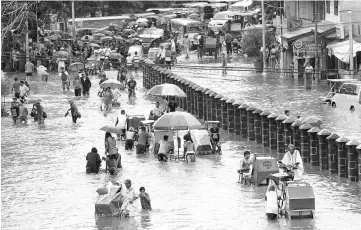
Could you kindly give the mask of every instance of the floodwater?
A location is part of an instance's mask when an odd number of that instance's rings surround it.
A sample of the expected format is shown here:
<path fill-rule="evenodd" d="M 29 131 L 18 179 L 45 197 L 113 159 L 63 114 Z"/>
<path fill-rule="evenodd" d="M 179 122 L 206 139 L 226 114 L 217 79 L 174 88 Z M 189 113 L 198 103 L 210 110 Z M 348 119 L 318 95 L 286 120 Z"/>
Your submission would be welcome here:
<path fill-rule="evenodd" d="M 37 78 L 30 82 L 35 97 L 40 97 L 44 99 L 43 105 L 48 116 L 43 127 L 31 121 L 26 125 L 13 125 L 10 118 L 1 118 L 1 167 L 1 196 L 2 202 L 1 215 L 1 229 L 113 229 L 130 229 L 179 230 L 198 229 L 202 230 L 265 229 L 273 230 L 300 229 L 359 229 L 361 216 L 361 190 L 355 183 L 349 184 L 334 177 L 328 176 L 327 172 L 320 172 L 318 168 L 307 168 L 305 178 L 313 187 L 316 200 L 316 215 L 314 219 L 293 220 L 279 219 L 275 221 L 268 221 L 265 216 L 265 203 L 264 198 L 266 187 L 243 186 L 237 183 L 238 178 L 237 169 L 244 150 L 250 149 L 254 152 L 262 153 L 263 149 L 234 137 L 227 138 L 223 146 L 223 155 L 199 156 L 195 163 L 175 162 L 162 163 L 157 161 L 152 153 L 137 157 L 134 151 L 124 151 L 124 142 L 118 142 L 123 162 L 123 170 L 114 178 L 107 174 L 89 175 L 85 174 L 85 155 L 95 146 L 103 156 L 104 150 L 103 143 L 104 133 L 98 129 L 107 124 L 113 124 L 120 109 L 116 108 L 105 117 L 99 109 L 100 100 L 97 96 L 99 78 L 92 77 L 93 86 L 89 97 L 75 100 L 83 117 L 74 125 L 69 117 L 63 116 L 69 106 L 67 100 L 74 97 L 69 93 L 63 93 L 58 79 L 54 75 L 46 85 Z M 94 217 L 94 204 L 97 198 L 96 189 L 112 179 L 122 181 L 129 178 L 137 191 L 142 185 L 150 195 L 154 211 L 123 220 L 113 217 Z M 130 114 L 147 114 L 154 105 L 143 99 L 141 86 L 137 92 L 138 97 L 134 105 L 122 103 L 122 107 Z"/>
<path fill-rule="evenodd" d="M 342 108 L 333 108 L 327 104 L 323 104 L 321 98 L 326 96 L 330 88 L 326 82 L 312 85 L 312 89 L 306 91 L 303 78 L 294 80 L 294 78 L 280 77 L 280 73 L 268 73 L 266 76 L 261 73 L 256 73 L 252 70 L 247 70 L 247 68 L 254 68 L 253 63 L 248 62 L 244 59 L 238 59 L 234 57 L 228 60 L 228 67 L 239 67 L 242 71 L 236 71 L 228 70 L 226 75 L 222 76 L 221 63 L 220 59 L 216 62 L 211 57 L 206 57 L 202 60 L 198 61 L 196 55 L 194 54 L 190 56 L 190 60 L 186 60 L 183 55 L 179 59 L 181 67 L 175 68 L 171 68 L 174 72 L 202 86 L 213 90 L 223 95 L 264 110 L 268 110 L 283 115 L 285 110 L 290 110 L 292 118 L 298 116 L 305 117 L 312 115 L 321 119 L 324 124 L 322 127 L 341 136 L 361 142 L 361 112 L 351 112 Z M 190 67 L 194 62 L 198 62 L 196 67 Z M 208 69 L 211 67 L 219 68 L 216 70 Z"/>

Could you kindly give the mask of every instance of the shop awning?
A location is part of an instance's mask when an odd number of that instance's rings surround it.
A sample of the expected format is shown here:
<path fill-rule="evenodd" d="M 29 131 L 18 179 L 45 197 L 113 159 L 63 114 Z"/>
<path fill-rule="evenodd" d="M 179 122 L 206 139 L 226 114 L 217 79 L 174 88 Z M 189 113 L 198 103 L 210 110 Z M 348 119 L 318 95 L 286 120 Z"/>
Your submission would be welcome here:
<path fill-rule="evenodd" d="M 281 37 L 289 42 L 295 41 L 296 40 L 302 37 L 307 36 L 314 33 L 313 31 L 315 27 L 310 25 L 310 27 L 303 28 L 298 30 L 287 33 L 282 35 Z M 336 26 L 336 24 L 332 22 L 327 21 L 323 21 L 319 23 L 318 24 L 319 32 L 317 33 L 325 33 L 326 31 L 334 29 Z"/>
<path fill-rule="evenodd" d="M 326 46 L 327 49 L 328 47 L 329 53 L 328 51 L 329 56 L 333 55 L 343 62 L 348 63 L 349 63 L 350 55 L 350 44 L 348 40 L 346 41 L 340 42 Z M 361 43 L 354 41 L 353 42 L 353 57 L 355 57 L 357 52 L 361 51 Z"/>
<path fill-rule="evenodd" d="M 238 7 L 246 7 L 250 6 L 253 2 L 252 0 L 243 0 L 241 1 L 240 1 L 231 5 L 231 6 Z"/>

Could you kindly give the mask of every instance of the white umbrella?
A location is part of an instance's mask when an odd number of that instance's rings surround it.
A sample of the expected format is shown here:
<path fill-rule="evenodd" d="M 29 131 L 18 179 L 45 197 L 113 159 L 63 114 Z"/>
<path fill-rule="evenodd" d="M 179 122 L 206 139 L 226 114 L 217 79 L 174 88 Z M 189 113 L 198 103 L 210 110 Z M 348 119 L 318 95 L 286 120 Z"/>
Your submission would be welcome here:
<path fill-rule="evenodd" d="M 167 83 L 165 84 L 157 85 L 152 88 L 148 91 L 148 95 L 159 96 L 172 96 L 183 97 L 187 97 L 187 96 L 184 91 L 177 86 L 173 84 L 167 84 Z"/>
<path fill-rule="evenodd" d="M 164 115 L 159 118 L 153 125 L 154 129 L 159 130 L 179 130 L 194 129 L 198 129 L 202 127 L 201 123 L 191 114 L 190 113 L 182 112 L 176 111 L 178 112 L 171 112 Z"/>
<path fill-rule="evenodd" d="M 230 6 L 244 7 L 247 7 L 251 5 L 253 1 L 251 0 L 242 0 L 240 1 L 235 3 Z"/>
<path fill-rule="evenodd" d="M 117 134 L 121 134 L 122 130 L 120 126 L 105 126 L 99 129 L 105 132 L 113 133 Z"/>
<path fill-rule="evenodd" d="M 110 79 L 105 81 L 101 84 L 100 85 L 101 88 L 106 88 L 110 87 L 112 89 L 120 88 L 124 85 L 122 83 L 117 80 L 113 79 Z"/>

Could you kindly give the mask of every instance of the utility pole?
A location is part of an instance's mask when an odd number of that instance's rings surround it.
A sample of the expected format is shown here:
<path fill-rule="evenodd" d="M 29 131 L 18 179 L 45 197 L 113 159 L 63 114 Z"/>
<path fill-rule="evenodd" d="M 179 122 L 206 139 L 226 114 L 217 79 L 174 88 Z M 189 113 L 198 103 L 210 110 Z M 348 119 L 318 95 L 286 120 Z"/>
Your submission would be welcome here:
<path fill-rule="evenodd" d="M 316 1 L 314 2 L 315 6 L 315 12 L 314 16 L 315 24 L 315 74 L 314 74 L 317 81 L 319 80 L 319 63 L 318 46 L 318 1 Z"/>
<path fill-rule="evenodd" d="M 266 31 L 265 20 L 265 15 L 264 0 L 261 1 L 262 9 L 262 42 L 263 50 L 262 48 L 263 54 L 263 72 L 265 73 L 267 67 L 266 58 L 266 46 L 265 35 Z"/>
<path fill-rule="evenodd" d="M 72 37 L 74 40 L 76 36 L 75 29 L 75 12 L 74 1 L 72 1 Z"/>
<path fill-rule="evenodd" d="M 29 11 L 27 11 L 27 13 L 25 23 L 25 31 L 26 29 L 25 34 L 25 61 L 26 63 L 26 59 L 29 58 L 29 34 L 28 21 L 28 17 Z M 27 7 L 28 7 L 27 3 L 26 6 Z"/>
<path fill-rule="evenodd" d="M 352 11 L 350 10 L 348 11 L 349 17 L 349 40 L 350 52 L 349 56 L 350 62 L 349 61 L 350 65 L 350 70 L 352 74 L 353 74 L 354 67 L 353 56 L 353 41 L 352 24 Z M 353 79 L 353 75 L 352 76 Z"/>

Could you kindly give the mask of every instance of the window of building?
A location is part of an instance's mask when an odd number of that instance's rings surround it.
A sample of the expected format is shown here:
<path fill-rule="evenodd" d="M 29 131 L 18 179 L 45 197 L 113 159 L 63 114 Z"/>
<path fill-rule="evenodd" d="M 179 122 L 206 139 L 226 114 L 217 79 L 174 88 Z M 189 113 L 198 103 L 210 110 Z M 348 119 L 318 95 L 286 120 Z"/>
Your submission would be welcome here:
<path fill-rule="evenodd" d="M 334 15 L 338 15 L 338 9 L 339 11 L 338 6 L 338 0 L 334 0 Z"/>
<path fill-rule="evenodd" d="M 330 14 L 330 0 L 326 0 L 326 13 Z"/>
<path fill-rule="evenodd" d="M 64 25 L 64 23 L 59 23 L 59 27 L 61 28 L 58 28 L 62 31 L 64 31 L 65 30 Z"/>

